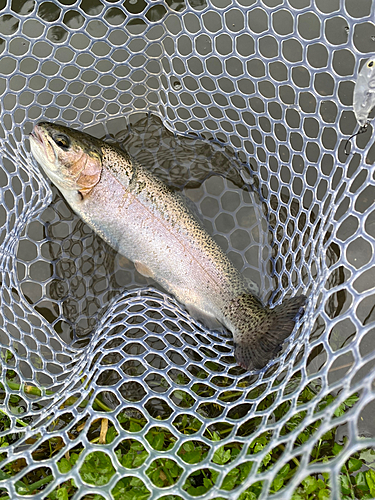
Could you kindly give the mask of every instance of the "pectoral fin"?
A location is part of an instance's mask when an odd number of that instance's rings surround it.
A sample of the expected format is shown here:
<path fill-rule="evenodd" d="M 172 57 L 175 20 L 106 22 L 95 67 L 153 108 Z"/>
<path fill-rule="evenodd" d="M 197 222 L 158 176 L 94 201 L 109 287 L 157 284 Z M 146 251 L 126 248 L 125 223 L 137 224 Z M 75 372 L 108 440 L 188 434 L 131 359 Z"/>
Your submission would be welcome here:
<path fill-rule="evenodd" d="M 154 276 L 153 272 L 144 264 L 138 261 L 135 261 L 134 264 L 137 271 L 143 276 L 147 278 L 153 278 Z"/>

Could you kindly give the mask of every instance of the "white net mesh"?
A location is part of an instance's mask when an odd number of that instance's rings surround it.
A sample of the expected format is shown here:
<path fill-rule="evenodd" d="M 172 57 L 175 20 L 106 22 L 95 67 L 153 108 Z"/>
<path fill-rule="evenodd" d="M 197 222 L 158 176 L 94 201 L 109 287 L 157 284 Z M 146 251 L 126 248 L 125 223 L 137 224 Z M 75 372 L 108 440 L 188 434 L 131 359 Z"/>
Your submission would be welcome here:
<path fill-rule="evenodd" d="M 375 441 L 374 408 L 374 283 L 375 193 L 373 132 L 371 126 L 352 143 L 350 156 L 344 154 L 345 141 L 357 125 L 351 108 L 354 80 L 365 54 L 375 52 L 375 3 L 371 0 L 237 0 L 145 1 L 64 0 L 54 1 L 13 0 L 0 2 L 1 184 L 1 299 L 0 334 L 2 365 L 0 432 L 1 453 L 0 498 L 16 498 L 27 493 L 35 498 L 115 499 L 232 498 L 306 498 L 375 497 L 375 481 L 370 486 Z M 62 122 L 119 143 L 171 184 L 182 189 L 198 206 L 208 229 L 245 276 L 259 288 L 261 297 L 275 303 L 291 293 L 305 293 L 309 300 L 306 312 L 280 356 L 260 373 L 247 373 L 235 364 L 231 341 L 194 323 L 178 304 L 137 273 L 131 263 L 110 249 L 70 209 L 55 188 L 51 188 L 30 157 L 27 137 L 36 119 Z"/>

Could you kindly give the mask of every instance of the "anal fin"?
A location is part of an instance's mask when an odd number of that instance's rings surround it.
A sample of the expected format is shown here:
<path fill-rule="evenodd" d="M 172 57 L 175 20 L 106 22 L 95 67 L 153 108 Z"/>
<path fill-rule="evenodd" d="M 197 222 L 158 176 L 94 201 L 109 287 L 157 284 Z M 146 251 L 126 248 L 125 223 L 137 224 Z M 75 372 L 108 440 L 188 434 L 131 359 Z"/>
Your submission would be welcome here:
<path fill-rule="evenodd" d="M 213 316 L 209 314 L 204 312 L 194 305 L 190 304 L 184 304 L 191 316 L 202 323 L 207 329 L 219 332 L 224 334 L 228 333 L 226 329 L 220 321 Z"/>

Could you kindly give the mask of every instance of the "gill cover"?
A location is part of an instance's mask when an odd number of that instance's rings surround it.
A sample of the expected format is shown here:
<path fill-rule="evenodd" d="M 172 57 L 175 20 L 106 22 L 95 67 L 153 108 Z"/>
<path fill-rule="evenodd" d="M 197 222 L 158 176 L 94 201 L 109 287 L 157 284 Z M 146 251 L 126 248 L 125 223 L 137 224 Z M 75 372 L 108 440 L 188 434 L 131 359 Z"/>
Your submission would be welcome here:
<path fill-rule="evenodd" d="M 101 151 L 100 142 L 87 134 L 59 125 L 47 122 L 39 122 L 34 128 L 30 137 L 31 149 L 33 156 L 41 165 L 46 173 L 55 184 L 62 190 L 75 190 L 79 191 L 82 197 L 86 194 L 99 182 L 102 170 Z"/>

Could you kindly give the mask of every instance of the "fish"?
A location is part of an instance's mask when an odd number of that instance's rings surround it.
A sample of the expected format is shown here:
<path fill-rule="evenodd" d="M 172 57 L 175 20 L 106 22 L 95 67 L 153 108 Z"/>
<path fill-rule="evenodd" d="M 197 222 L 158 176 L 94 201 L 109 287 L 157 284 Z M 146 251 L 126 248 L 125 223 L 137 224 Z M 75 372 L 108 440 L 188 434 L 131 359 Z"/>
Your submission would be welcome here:
<path fill-rule="evenodd" d="M 278 353 L 284 340 L 292 333 L 296 321 L 304 311 L 306 297 L 301 295 L 284 300 L 282 304 L 270 308 L 250 291 L 248 283 L 207 231 L 182 194 L 170 188 L 142 165 L 133 160 L 127 152 L 80 131 L 58 124 L 43 121 L 36 124 L 29 137 L 32 156 L 59 190 L 72 209 L 107 243 L 125 257 L 134 262 L 136 269 L 144 276 L 152 278 L 181 303 L 193 317 L 207 323 L 220 324 L 233 334 L 234 354 L 237 363 L 246 370 L 261 370 Z"/>

